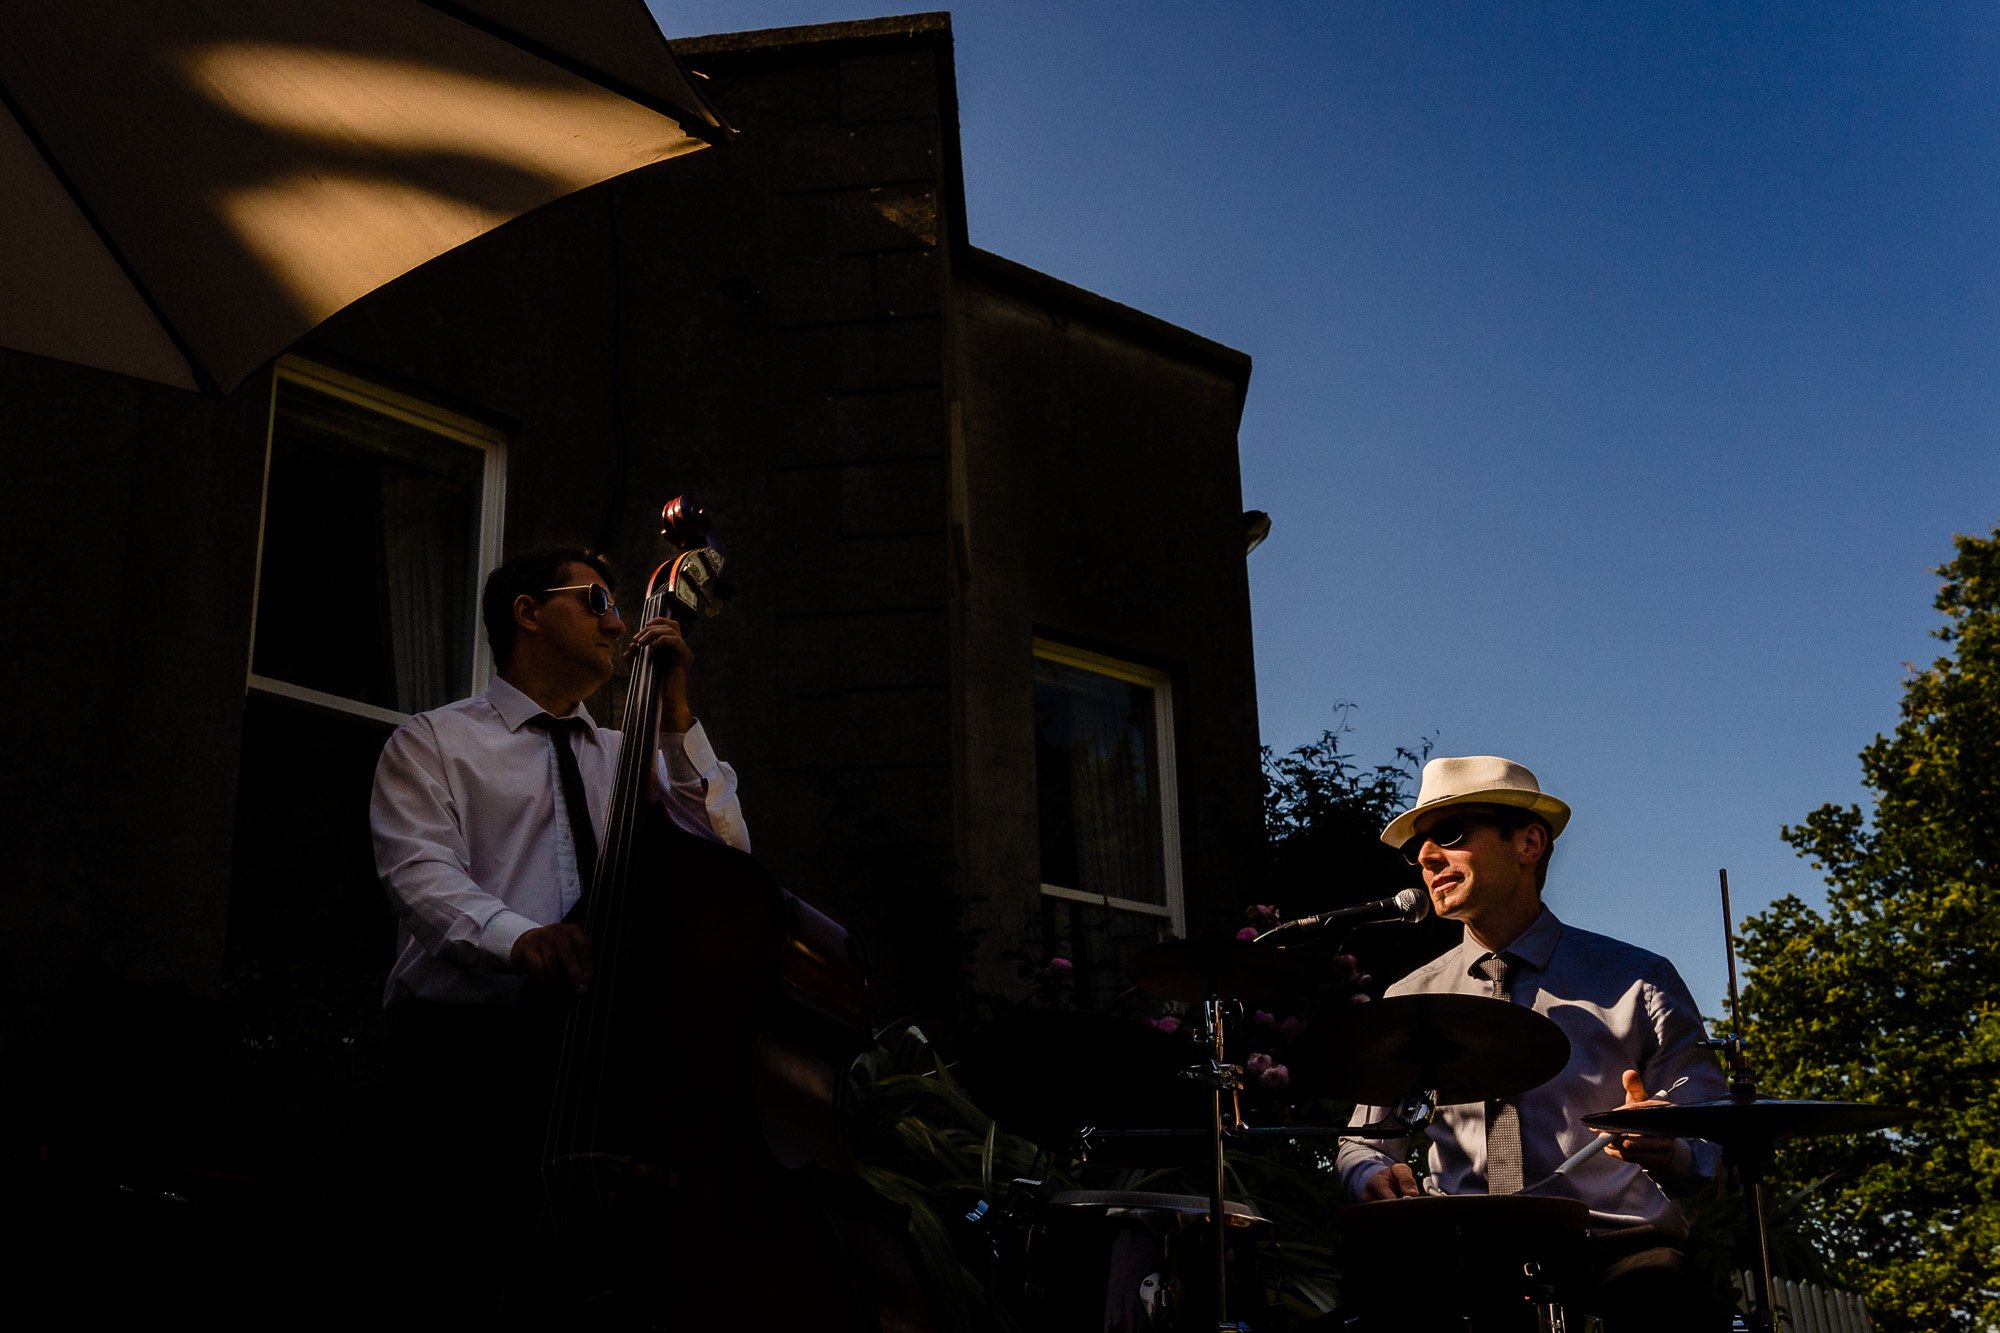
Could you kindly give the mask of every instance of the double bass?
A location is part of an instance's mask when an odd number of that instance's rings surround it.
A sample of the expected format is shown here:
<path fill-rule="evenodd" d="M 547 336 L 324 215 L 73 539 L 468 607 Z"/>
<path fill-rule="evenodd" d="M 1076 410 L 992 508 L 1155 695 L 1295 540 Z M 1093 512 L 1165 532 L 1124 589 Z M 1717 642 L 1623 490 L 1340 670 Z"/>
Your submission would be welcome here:
<path fill-rule="evenodd" d="M 852 1060 L 869 1043 L 867 966 L 859 943 L 844 927 L 783 888 L 753 856 L 682 830 L 654 797 L 663 676 L 643 649 L 632 669 L 622 727 L 624 739 L 593 888 L 565 919 L 590 935 L 594 978 L 583 996 L 541 991 L 532 1003 L 559 1054 L 542 1158 L 547 1270 L 532 1282 L 535 1298 L 512 1309 L 549 1326 L 612 1329 L 760 1327 L 864 1333 L 933 1327 L 930 1300 L 918 1277 L 904 1222 L 855 1178 L 842 1135 L 841 1097 Z M 703 510 L 682 496 L 664 506 L 661 533 L 675 553 L 652 574 L 640 623 L 670 614 L 685 628 L 717 611 L 727 595 L 722 558 Z"/>

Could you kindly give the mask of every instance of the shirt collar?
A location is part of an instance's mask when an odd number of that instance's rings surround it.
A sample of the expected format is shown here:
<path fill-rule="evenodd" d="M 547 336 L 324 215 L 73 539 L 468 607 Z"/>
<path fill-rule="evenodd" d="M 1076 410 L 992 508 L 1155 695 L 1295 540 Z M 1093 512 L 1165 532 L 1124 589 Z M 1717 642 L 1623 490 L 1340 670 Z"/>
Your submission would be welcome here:
<path fill-rule="evenodd" d="M 486 700 L 497 712 L 510 731 L 517 732 L 532 719 L 545 711 L 538 703 L 503 678 L 496 675 L 491 680 L 485 693 Z M 585 724 L 584 733 L 596 741 L 597 726 L 584 704 L 579 704 L 572 716 L 581 718 Z"/>
<path fill-rule="evenodd" d="M 1546 970 L 1563 930 L 1562 923 L 1551 910 L 1544 906 L 1539 916 L 1505 951 L 1521 963 L 1538 971 Z"/>
<path fill-rule="evenodd" d="M 1538 971 L 1545 971 L 1563 931 L 1563 925 L 1552 911 L 1544 905 L 1539 915 L 1513 942 L 1500 951 L 1521 966 Z M 1487 952 L 1468 933 L 1461 947 L 1466 973 L 1472 976 L 1472 965 L 1487 956 Z"/>

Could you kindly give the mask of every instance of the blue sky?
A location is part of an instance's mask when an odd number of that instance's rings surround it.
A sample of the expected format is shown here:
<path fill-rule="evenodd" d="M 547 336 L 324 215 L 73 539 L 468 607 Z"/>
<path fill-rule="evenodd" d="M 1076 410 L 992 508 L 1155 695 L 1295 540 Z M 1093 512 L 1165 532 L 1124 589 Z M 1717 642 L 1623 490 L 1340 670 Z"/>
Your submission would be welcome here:
<path fill-rule="evenodd" d="M 1725 983 L 1715 871 L 1728 868 L 1739 917 L 1785 892 L 1821 899 L 1820 878 L 1777 834 L 1822 802 L 1864 801 L 1856 753 L 1895 721 L 1905 663 L 1935 657 L 1935 575 L 1957 531 L 1992 532 L 2000 504 L 2000 10 L 1980 5 L 1745 4 L 1044 3 L 986 0 L 952 10 L 972 242 L 1250 353 L 1256 363 L 1240 438 L 1245 504 L 1273 514 L 1273 537 L 1250 558 L 1263 739 L 1282 750 L 1312 738 L 1352 700 L 1350 748 L 1370 763 L 1428 737 L 1441 753 L 1503 753 L 1527 763 L 1578 812 L 1554 863 L 1550 900 L 1568 920 L 1655 947 L 1677 962 L 1707 1012 L 1721 1012 Z M 828 0 L 654 4 L 671 36 L 880 16 Z"/>

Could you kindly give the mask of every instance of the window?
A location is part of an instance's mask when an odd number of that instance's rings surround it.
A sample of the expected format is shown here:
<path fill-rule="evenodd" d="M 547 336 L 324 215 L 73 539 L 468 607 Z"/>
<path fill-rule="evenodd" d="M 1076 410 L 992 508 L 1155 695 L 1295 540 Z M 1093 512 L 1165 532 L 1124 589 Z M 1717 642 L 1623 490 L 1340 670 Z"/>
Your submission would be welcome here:
<path fill-rule="evenodd" d="M 271 405 L 251 650 L 239 761 L 227 956 L 228 978 L 270 1003 L 370 1003 L 392 955 L 393 921 L 377 885 L 365 812 L 374 767 L 390 729 L 411 714 L 483 689 L 490 665 L 476 610 L 479 579 L 498 557 L 504 459 L 501 435 L 484 425 L 324 367 L 287 357 L 277 368 Z"/>
<path fill-rule="evenodd" d="M 1164 928 L 1180 934 L 1185 928 L 1178 853 L 1170 681 L 1162 672 L 1036 639 L 1034 689 L 1037 808 L 1045 928 L 1051 945 L 1066 952 L 1074 964 L 1080 1000 L 1093 1004 L 1109 999 L 1131 954 L 1156 941 Z"/>
<path fill-rule="evenodd" d="M 274 385 L 249 682 L 252 692 L 390 723 L 482 689 L 491 666 L 478 615 L 479 579 L 498 560 L 504 465 L 502 438 L 488 427 L 326 368 L 289 358 L 279 365 Z"/>

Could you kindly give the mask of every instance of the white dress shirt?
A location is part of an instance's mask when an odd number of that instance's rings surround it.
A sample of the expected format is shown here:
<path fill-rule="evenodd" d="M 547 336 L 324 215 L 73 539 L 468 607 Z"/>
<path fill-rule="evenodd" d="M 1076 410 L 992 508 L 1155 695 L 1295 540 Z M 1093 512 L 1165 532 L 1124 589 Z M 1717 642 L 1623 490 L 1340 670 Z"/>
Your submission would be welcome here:
<path fill-rule="evenodd" d="M 1727 1083 L 1716 1057 L 1696 1044 L 1706 1035 L 1695 1003 L 1672 963 L 1643 949 L 1566 925 L 1547 909 L 1504 953 L 1516 960 L 1510 996 L 1557 1023 L 1571 1043 L 1570 1059 L 1559 1075 L 1518 1097 L 1526 1193 L 1581 1199 L 1591 1208 L 1593 1231 L 1653 1222 L 1675 1232 L 1686 1225 L 1669 1194 L 1683 1194 L 1716 1178 L 1721 1150 L 1706 1141 L 1678 1140 L 1672 1167 L 1656 1179 L 1642 1168 L 1600 1152 L 1565 1176 L 1549 1180 L 1550 1173 L 1574 1152 L 1600 1137 L 1580 1117 L 1614 1109 L 1626 1101 L 1620 1078 L 1624 1069 L 1637 1069 L 1649 1094 L 1687 1077 L 1671 1100 L 1688 1103 L 1727 1097 Z M 1429 1133 L 1430 1191 L 1448 1195 L 1486 1193 L 1485 1108 L 1479 1103 L 1441 1107 Z M 1489 995 L 1492 984 L 1471 969 L 1488 952 L 1468 935 L 1460 946 L 1387 988 L 1387 995 L 1430 993 Z M 1336 1156 L 1344 1187 L 1357 1199 L 1368 1178 L 1401 1158 L 1402 1141 L 1343 1139 Z M 1362 1107 L 1356 1113 L 1369 1122 L 1388 1115 L 1387 1108 Z"/>
<path fill-rule="evenodd" d="M 522 983 L 511 963 L 512 948 L 523 932 L 560 921 L 581 895 L 574 845 L 550 734 L 526 724 L 544 710 L 520 690 L 496 676 L 484 694 L 412 717 L 390 737 L 376 770 L 370 815 L 378 873 L 399 919 L 398 953 L 385 990 L 385 1006 L 409 997 L 458 1003 L 512 1003 Z M 670 816 L 690 831 L 748 852 L 749 840 L 730 766 L 718 760 L 698 722 L 686 734 L 663 733 L 656 777 Z M 556 740 L 573 746 L 600 846 L 624 735 L 598 726 L 579 705 L 583 727 Z"/>

